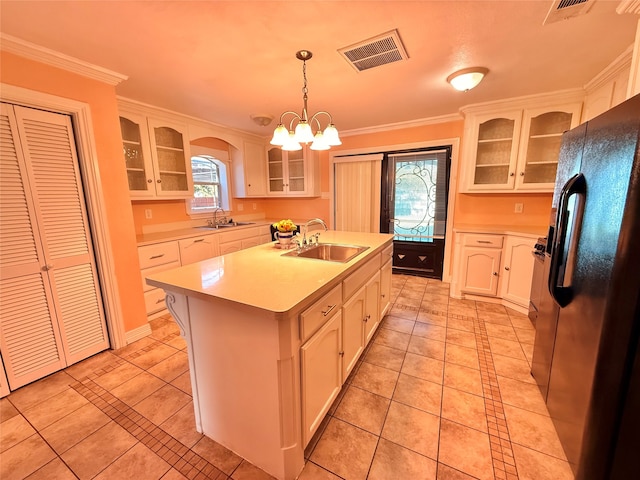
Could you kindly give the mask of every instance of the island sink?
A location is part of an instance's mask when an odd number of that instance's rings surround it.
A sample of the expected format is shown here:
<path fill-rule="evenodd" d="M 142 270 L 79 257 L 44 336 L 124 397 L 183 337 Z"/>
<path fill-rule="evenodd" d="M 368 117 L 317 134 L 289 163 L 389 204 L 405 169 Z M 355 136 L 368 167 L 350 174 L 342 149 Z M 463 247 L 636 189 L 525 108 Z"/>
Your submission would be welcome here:
<path fill-rule="evenodd" d="M 369 248 L 361 246 L 324 243 L 326 244 L 319 244 L 299 250 L 297 249 L 284 254 L 283 256 L 287 256 L 307 258 L 321 260 L 339 262 L 345 263 Z"/>

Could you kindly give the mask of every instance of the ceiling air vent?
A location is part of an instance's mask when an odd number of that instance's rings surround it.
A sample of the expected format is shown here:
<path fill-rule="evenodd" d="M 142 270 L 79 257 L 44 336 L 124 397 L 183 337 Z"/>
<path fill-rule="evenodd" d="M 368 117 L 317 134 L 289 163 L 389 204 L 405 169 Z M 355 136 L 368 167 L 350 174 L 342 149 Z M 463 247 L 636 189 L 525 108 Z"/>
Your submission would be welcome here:
<path fill-rule="evenodd" d="M 361 71 L 402 60 L 409 59 L 398 34 L 397 30 L 393 30 L 350 46 L 342 48 L 338 50 L 343 56 L 357 71 Z"/>
<path fill-rule="evenodd" d="M 550 9 L 542 25 L 565 20 L 586 14 L 590 9 L 595 0 L 554 0 Z"/>

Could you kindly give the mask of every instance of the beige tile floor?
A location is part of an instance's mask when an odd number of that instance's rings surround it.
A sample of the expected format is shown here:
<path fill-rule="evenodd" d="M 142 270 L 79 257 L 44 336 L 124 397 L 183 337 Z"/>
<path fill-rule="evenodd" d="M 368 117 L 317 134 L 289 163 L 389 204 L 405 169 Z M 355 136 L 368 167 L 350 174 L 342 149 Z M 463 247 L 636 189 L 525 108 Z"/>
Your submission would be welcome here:
<path fill-rule="evenodd" d="M 434 280 L 401 275 L 393 275 L 394 304 L 305 453 L 307 461 L 300 480 L 346 479 L 441 480 L 475 479 L 572 480 L 572 475 L 541 396 L 529 372 L 535 331 L 526 316 L 495 304 L 448 298 L 448 285 Z M 153 334 L 118 351 L 104 352 L 14 392 L 0 401 L 0 478 L 5 479 L 176 479 L 259 480 L 272 478 L 222 446 L 195 431 L 187 355 L 175 323 L 168 317 L 152 321 Z"/>

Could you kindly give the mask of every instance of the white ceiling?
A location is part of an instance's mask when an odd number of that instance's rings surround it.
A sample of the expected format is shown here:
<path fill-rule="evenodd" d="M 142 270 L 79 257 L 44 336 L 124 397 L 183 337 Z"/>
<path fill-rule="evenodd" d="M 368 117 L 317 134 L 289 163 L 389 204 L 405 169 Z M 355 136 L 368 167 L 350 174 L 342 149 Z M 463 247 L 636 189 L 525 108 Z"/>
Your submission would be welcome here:
<path fill-rule="evenodd" d="M 542 26 L 552 0 L 451 1 L 155 1 L 59 1 L 1 0 L 0 5 L 0 30 L 4 33 L 129 76 L 116 88 L 118 95 L 266 136 L 271 132 L 283 110 L 302 110 L 302 63 L 294 57 L 297 50 L 308 49 L 315 55 L 307 64 L 310 114 L 320 109 L 330 111 L 339 130 L 344 131 L 451 114 L 464 105 L 511 97 L 583 86 L 632 44 L 639 16 L 614 12 L 620 1 L 597 0 L 587 15 Z M 410 59 L 359 72 L 353 69 L 336 50 L 397 28 Z M 479 87 L 466 93 L 454 91 L 445 81 L 451 72 L 470 66 L 485 66 L 491 71 Z M 250 118 L 251 114 L 269 113 L 277 119 L 268 127 L 258 127 Z"/>

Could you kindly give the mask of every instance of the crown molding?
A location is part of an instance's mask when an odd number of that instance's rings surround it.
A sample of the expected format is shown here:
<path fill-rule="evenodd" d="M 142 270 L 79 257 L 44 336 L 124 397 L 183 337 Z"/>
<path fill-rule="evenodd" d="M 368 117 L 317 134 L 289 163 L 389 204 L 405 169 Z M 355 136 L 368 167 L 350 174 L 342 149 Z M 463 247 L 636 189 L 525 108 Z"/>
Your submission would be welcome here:
<path fill-rule="evenodd" d="M 633 45 L 630 45 L 624 52 L 615 59 L 597 75 L 584 86 L 584 88 L 587 93 L 592 92 L 609 81 L 615 78 L 619 74 L 631 66 L 633 51 Z"/>
<path fill-rule="evenodd" d="M 55 51 L 0 32 L 0 50 L 30 59 L 96 80 L 112 85 L 117 85 L 123 81 L 128 79 L 128 76 L 104 68 Z"/>
<path fill-rule="evenodd" d="M 465 116 L 469 114 L 480 113 L 487 113 L 504 111 L 508 109 L 522 109 L 531 107 L 533 105 L 542 107 L 546 105 L 556 105 L 561 103 L 582 102 L 585 94 L 584 89 L 580 88 L 564 90 L 503 99 L 495 101 L 473 104 L 464 106 L 460 110 Z"/>
<path fill-rule="evenodd" d="M 451 114 L 415 120 L 388 124 L 380 125 L 373 127 L 368 127 L 344 131 L 340 129 L 340 136 L 343 137 L 366 134 L 385 132 L 392 130 L 404 129 L 408 128 L 419 127 L 436 124 L 445 123 L 463 120 L 463 116 L 458 113 Z"/>

